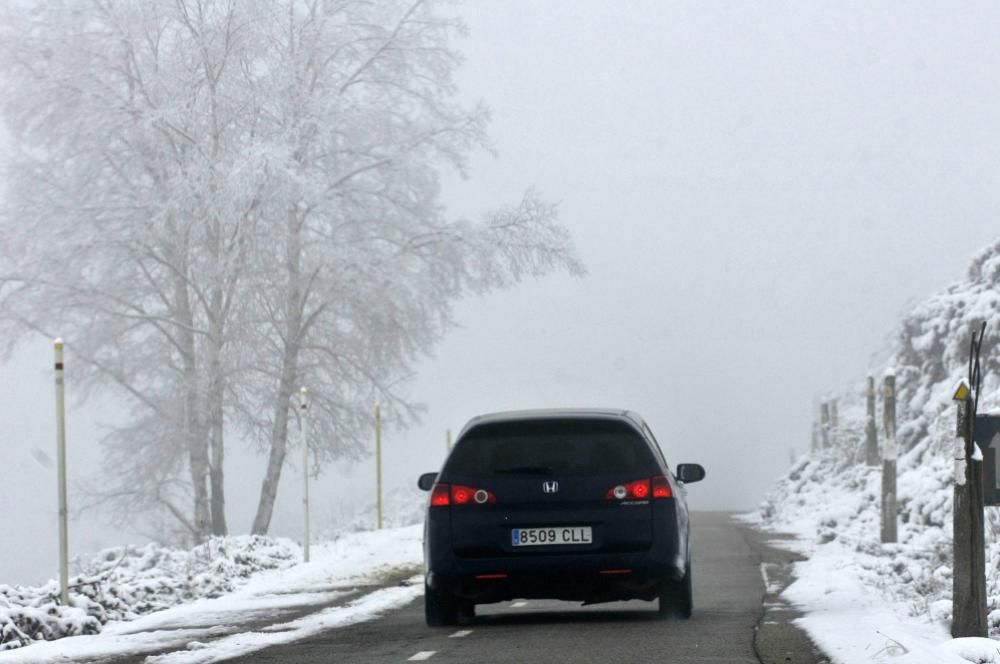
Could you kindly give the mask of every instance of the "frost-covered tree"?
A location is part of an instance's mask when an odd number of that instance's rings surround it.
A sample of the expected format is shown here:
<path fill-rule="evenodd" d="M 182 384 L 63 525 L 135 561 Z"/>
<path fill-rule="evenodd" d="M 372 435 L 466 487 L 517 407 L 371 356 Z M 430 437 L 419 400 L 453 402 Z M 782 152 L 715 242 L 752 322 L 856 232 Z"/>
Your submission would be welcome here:
<path fill-rule="evenodd" d="M 452 303 L 466 293 L 482 293 L 555 270 L 583 271 L 553 207 L 534 193 L 475 222 L 449 219 L 441 204 L 439 179 L 444 168 L 465 173 L 467 155 L 486 144 L 486 111 L 457 104 L 452 74 L 460 62 L 450 43 L 462 24 L 429 1 L 309 0 L 177 0 L 173 2 L 101 0 L 87 3 L 49 2 L 10 13 L 0 37 L 1 114 L 16 144 L 4 165 L 8 192 L 2 221 L 6 238 L 0 304 L 7 331 L 59 331 L 70 338 L 73 354 L 87 363 L 87 385 L 127 396 L 131 412 L 106 440 L 110 480 L 102 492 L 124 508 L 166 510 L 194 537 L 226 531 L 224 492 L 225 433 L 240 433 L 270 456 L 253 531 L 267 532 L 287 449 L 291 394 L 302 384 L 311 388 L 316 463 L 362 452 L 374 400 L 405 424 L 418 410 L 397 388 L 452 323 Z"/>
<path fill-rule="evenodd" d="M 87 386 L 115 386 L 130 398 L 134 415 L 106 439 L 112 470 L 108 489 L 129 511 L 152 502 L 180 517 L 178 486 L 194 503 L 185 522 L 194 537 L 226 530 L 222 505 L 222 406 L 229 368 L 222 357 L 229 339 L 228 322 L 238 305 L 236 287 L 245 264 L 259 192 L 251 158 L 246 158 L 240 118 L 246 115 L 236 51 L 238 27 L 233 6 L 163 6 L 159 3 L 99 2 L 91 3 L 53 2 L 26 9 L 9 7 L 1 46 L 4 65 L 3 117 L 15 141 L 4 165 L 8 192 L 3 221 L 7 238 L 5 318 L 19 325 L 67 334 L 74 357 L 83 361 Z M 188 483 L 178 483 L 175 476 L 187 462 Z"/>

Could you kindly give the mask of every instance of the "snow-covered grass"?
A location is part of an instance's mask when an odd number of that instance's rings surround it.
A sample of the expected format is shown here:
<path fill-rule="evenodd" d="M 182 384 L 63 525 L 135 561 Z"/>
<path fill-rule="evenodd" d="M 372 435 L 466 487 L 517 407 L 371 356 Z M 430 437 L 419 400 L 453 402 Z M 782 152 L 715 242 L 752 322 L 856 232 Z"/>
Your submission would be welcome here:
<path fill-rule="evenodd" d="M 413 489 L 391 492 L 385 499 L 386 529 L 374 532 L 362 528 L 374 523 L 373 508 L 350 520 L 350 528 L 327 532 L 311 548 L 311 563 L 303 564 L 301 545 L 288 539 L 248 536 L 213 538 L 188 551 L 153 545 L 107 549 L 79 567 L 81 572 L 71 578 L 70 606 L 60 604 L 58 583 L 52 581 L 40 587 L 0 586 L 0 662 L 42 662 L 71 652 L 78 658 L 192 647 L 208 653 L 221 646 L 231 652 L 270 640 L 236 638 L 242 625 L 294 617 L 279 627 L 283 639 L 294 633 L 309 635 L 310 630 L 355 622 L 414 597 L 423 587 L 413 583 L 355 599 L 356 588 L 379 582 L 392 574 L 412 574 L 422 560 L 421 525 L 409 525 L 421 521 L 425 495 Z M 343 596 L 346 604 L 321 610 Z"/>

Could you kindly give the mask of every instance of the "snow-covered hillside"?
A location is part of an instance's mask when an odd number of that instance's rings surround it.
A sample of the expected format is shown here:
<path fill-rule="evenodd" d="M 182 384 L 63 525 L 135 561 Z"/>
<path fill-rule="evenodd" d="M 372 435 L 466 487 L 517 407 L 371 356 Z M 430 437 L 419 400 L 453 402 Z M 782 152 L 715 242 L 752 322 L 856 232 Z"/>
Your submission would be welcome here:
<path fill-rule="evenodd" d="M 931 623 L 944 640 L 951 617 L 952 488 L 955 406 L 951 398 L 957 382 L 967 376 L 970 334 L 984 320 L 987 324 L 982 361 L 984 376 L 980 413 L 1000 408 L 1000 241 L 976 255 L 965 278 L 915 307 L 904 319 L 891 356 L 877 374 L 890 369 L 897 373 L 899 442 L 898 485 L 899 544 L 882 546 L 879 540 L 881 469 L 863 466 L 864 410 L 864 376 L 841 398 L 842 414 L 836 449 L 816 452 L 796 463 L 778 483 L 760 508 L 759 520 L 766 528 L 797 533 L 812 559 L 838 560 L 835 574 L 841 583 L 857 581 L 865 592 L 909 623 Z M 987 572 L 989 625 L 991 636 L 1000 636 L 1000 516 L 995 508 L 987 508 Z M 809 604 L 809 597 L 801 597 L 801 604 Z M 809 574 L 805 564 L 799 572 Z"/>

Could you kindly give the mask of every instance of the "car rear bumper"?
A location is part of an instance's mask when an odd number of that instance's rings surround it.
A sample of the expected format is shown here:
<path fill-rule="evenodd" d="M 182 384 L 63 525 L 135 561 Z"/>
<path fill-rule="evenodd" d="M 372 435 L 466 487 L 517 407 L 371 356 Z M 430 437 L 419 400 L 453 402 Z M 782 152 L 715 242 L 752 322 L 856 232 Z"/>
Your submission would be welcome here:
<path fill-rule="evenodd" d="M 666 546 L 654 547 L 644 552 L 605 554 L 598 553 L 538 555 L 533 554 L 486 558 L 464 559 L 444 554 L 428 566 L 426 578 L 429 587 L 481 603 L 496 602 L 519 598 L 596 602 L 629 599 L 653 599 L 665 582 L 680 580 L 683 576 L 686 560 L 674 550 L 668 551 Z"/>

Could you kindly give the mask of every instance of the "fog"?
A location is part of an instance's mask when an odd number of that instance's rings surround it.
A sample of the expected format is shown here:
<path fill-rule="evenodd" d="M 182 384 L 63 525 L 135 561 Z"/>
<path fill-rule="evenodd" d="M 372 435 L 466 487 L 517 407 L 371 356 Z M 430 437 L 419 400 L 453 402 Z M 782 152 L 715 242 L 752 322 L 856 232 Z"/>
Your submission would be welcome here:
<path fill-rule="evenodd" d="M 561 406 L 608 406 L 634 409 L 647 419 L 671 464 L 696 460 L 706 466 L 708 478 L 688 491 L 693 509 L 749 510 L 788 466 L 790 453 L 807 451 L 816 399 L 884 366 L 895 323 L 909 305 L 961 276 L 972 253 L 996 238 L 1000 206 L 1000 110 L 999 6 L 983 2 L 954 7 L 927 3 L 480 2 L 462 7 L 471 34 L 459 45 L 468 58 L 457 83 L 464 98 L 488 103 L 495 154 L 477 154 L 468 179 L 450 178 L 444 196 L 452 215 L 473 217 L 534 185 L 556 202 L 590 274 L 583 278 L 549 276 L 497 294 L 463 300 L 455 312 L 458 325 L 422 364 L 406 392 L 427 406 L 421 426 L 385 432 L 386 486 L 411 485 L 421 471 L 436 469 L 444 457 L 446 428 L 456 432 L 474 414 L 504 409 Z M 4 368 L 0 426 L 4 462 L 0 464 L 0 582 L 35 582 L 55 574 L 55 470 L 44 462 L 55 450 L 50 344 L 41 340 L 23 345 Z M 373 500 L 374 470 L 370 461 L 329 467 L 314 484 L 318 527 Z M 98 422 L 115 418 L 115 403 L 76 405 L 69 417 L 72 483 L 96 469 Z M 230 451 L 228 510 L 233 531 L 245 532 L 252 517 L 265 460 Z M 73 552 L 142 539 L 109 527 L 95 515 L 76 516 L 71 526 Z M 298 467 L 285 470 L 272 533 L 300 536 Z M 67 358 L 67 386 L 72 391 L 72 357 Z"/>

